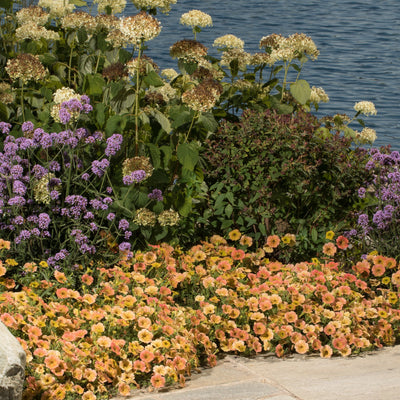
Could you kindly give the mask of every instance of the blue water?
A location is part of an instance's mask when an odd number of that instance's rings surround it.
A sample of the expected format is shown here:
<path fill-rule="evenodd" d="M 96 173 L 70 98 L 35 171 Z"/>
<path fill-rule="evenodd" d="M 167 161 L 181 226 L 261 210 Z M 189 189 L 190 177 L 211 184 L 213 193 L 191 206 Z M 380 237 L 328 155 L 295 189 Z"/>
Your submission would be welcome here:
<path fill-rule="evenodd" d="M 169 47 L 177 41 L 186 38 L 193 38 L 190 28 L 179 24 L 180 15 L 192 9 L 198 9 L 211 15 L 213 22 L 213 27 L 204 28 L 197 38 L 213 52 L 212 44 L 215 38 L 230 33 L 236 35 L 245 41 L 245 50 L 251 53 L 259 51 L 258 45 L 261 37 L 274 33 L 287 35 L 297 32 L 301 32 L 311 36 L 320 51 L 318 61 L 306 63 L 302 75 L 311 85 L 323 87 L 330 98 L 330 102 L 320 106 L 319 116 L 343 113 L 353 116 L 353 107 L 355 102 L 366 100 L 374 102 L 378 115 L 365 118 L 366 125 L 376 130 L 378 138 L 374 145 L 384 145 L 391 144 L 393 149 L 400 149 L 400 113 L 399 109 L 400 77 L 400 0 L 364 0 L 360 1 L 338 0 L 231 0 L 227 1 L 203 0 L 178 0 L 168 16 L 158 13 L 157 18 L 161 20 L 163 28 L 159 37 L 148 43 L 149 47 L 147 54 L 153 58 L 161 68 L 176 68 L 176 63 L 169 55 Z M 129 1 L 124 15 L 134 14 L 138 11 Z"/>

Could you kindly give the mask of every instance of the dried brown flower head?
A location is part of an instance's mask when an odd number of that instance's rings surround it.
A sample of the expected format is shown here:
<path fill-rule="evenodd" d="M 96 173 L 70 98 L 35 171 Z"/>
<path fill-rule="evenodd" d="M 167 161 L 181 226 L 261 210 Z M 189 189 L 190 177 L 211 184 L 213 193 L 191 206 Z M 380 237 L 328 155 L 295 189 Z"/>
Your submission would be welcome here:
<path fill-rule="evenodd" d="M 141 170 L 145 171 L 146 175 L 146 179 L 152 175 L 154 168 L 151 163 L 149 158 L 144 156 L 136 156 L 136 157 L 125 159 L 123 163 L 122 174 L 124 176 L 126 176 L 137 170 Z"/>
<path fill-rule="evenodd" d="M 206 112 L 213 108 L 223 91 L 222 85 L 217 81 L 213 79 L 207 79 L 202 82 L 194 88 L 183 93 L 182 96 L 182 102 L 188 105 L 193 110 L 202 112 Z"/>
<path fill-rule="evenodd" d="M 128 76 L 128 71 L 127 67 L 123 64 L 119 62 L 117 62 L 103 69 L 102 76 L 111 81 L 115 81 L 121 79 L 127 78 Z"/>
<path fill-rule="evenodd" d="M 195 40 L 184 39 L 184 40 L 179 41 L 172 45 L 170 49 L 170 53 L 171 57 L 181 59 L 189 62 L 194 61 L 198 62 L 206 56 L 208 51 L 207 47 L 200 43 Z"/>
<path fill-rule="evenodd" d="M 20 79 L 24 84 L 31 80 L 37 81 L 42 80 L 46 76 L 47 72 L 43 65 L 40 61 L 38 56 L 23 53 L 14 58 L 8 60 L 5 68 L 8 74 L 12 80 Z"/>

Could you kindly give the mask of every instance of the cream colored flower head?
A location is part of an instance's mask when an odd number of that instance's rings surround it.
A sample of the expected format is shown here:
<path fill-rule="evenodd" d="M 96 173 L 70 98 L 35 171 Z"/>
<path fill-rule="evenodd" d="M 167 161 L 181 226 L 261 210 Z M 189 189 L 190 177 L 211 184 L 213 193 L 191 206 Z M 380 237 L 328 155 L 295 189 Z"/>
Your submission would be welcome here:
<path fill-rule="evenodd" d="M 357 113 L 360 113 L 368 116 L 369 115 L 376 115 L 377 113 L 374 103 L 367 101 L 362 101 L 355 104 L 354 109 Z"/>
<path fill-rule="evenodd" d="M 318 88 L 314 86 L 311 89 L 310 101 L 314 103 L 327 102 L 329 102 L 329 98 L 324 89 L 320 87 Z"/>
<path fill-rule="evenodd" d="M 138 45 L 143 41 L 145 42 L 153 39 L 159 35 L 161 30 L 161 23 L 155 18 L 145 12 L 141 12 L 133 16 L 129 16 L 124 18 L 121 18 L 120 23 L 118 28 L 127 39 L 130 43 Z"/>
<path fill-rule="evenodd" d="M 178 0 L 131 0 L 137 9 L 142 10 L 156 9 L 160 9 L 160 11 L 164 13 L 168 13 L 170 11 L 171 7 L 172 4 L 176 4 Z"/>
<path fill-rule="evenodd" d="M 214 40 L 213 47 L 217 47 L 219 49 L 224 50 L 236 48 L 237 49 L 243 49 L 244 47 L 244 41 L 232 34 L 228 34 L 223 36 L 219 37 Z"/>
<path fill-rule="evenodd" d="M 85 12 L 78 12 L 72 13 L 67 15 L 62 18 L 62 27 L 65 29 L 70 29 L 74 30 L 84 28 L 87 32 L 91 32 L 91 33 L 95 31 L 97 27 L 97 22 L 95 18 L 91 15 Z"/>
<path fill-rule="evenodd" d="M 32 6 L 27 8 L 23 8 L 16 13 L 16 17 L 19 24 L 21 25 L 29 23 L 33 23 L 37 25 L 43 26 L 48 22 L 50 14 L 46 12 L 39 6 Z"/>
<path fill-rule="evenodd" d="M 241 71 L 245 71 L 247 66 L 250 65 L 251 61 L 251 55 L 241 49 L 236 48 L 232 48 L 222 53 L 221 60 L 220 62 L 221 66 L 230 66 L 231 62 L 237 59 L 239 68 Z"/>
<path fill-rule="evenodd" d="M 360 132 L 356 132 L 356 140 L 360 142 L 361 143 L 366 143 L 371 144 L 376 140 L 377 136 L 376 131 L 373 129 L 369 128 L 365 128 Z"/>
<path fill-rule="evenodd" d="M 126 6 L 126 0 L 93 0 L 93 4 L 98 4 L 97 7 L 99 13 L 105 12 L 107 9 L 107 7 L 110 7 L 112 15 L 113 14 L 119 13 L 123 12 Z"/>
<path fill-rule="evenodd" d="M 61 17 L 73 12 L 75 6 L 74 4 L 70 4 L 69 0 L 39 0 L 38 5 L 38 6 L 49 9 L 50 16 L 53 17 Z"/>
<path fill-rule="evenodd" d="M 211 16 L 199 10 L 192 10 L 188 12 L 183 14 L 180 19 L 180 23 L 184 25 L 192 27 L 192 28 L 197 27 L 203 27 L 212 26 L 212 20 Z"/>
<path fill-rule="evenodd" d="M 177 77 L 179 75 L 178 72 L 171 68 L 167 68 L 169 69 L 164 69 L 161 71 L 161 75 L 163 76 L 170 81 L 171 81 Z"/>
<path fill-rule="evenodd" d="M 30 24 L 29 22 L 22 25 L 16 29 L 15 34 L 17 39 L 20 40 L 30 39 L 35 40 L 45 39 L 48 40 L 59 40 L 60 38 L 59 34 L 54 31 L 48 30 L 44 27 L 36 24 L 32 22 Z"/>

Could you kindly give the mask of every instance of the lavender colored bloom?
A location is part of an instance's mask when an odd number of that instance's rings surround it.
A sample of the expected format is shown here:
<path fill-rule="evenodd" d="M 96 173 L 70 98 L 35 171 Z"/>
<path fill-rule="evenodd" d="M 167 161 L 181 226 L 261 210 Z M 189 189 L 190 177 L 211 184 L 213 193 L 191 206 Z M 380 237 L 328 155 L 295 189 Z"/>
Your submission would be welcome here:
<path fill-rule="evenodd" d="M 87 173 L 84 173 L 85 174 L 82 174 L 81 178 L 83 179 L 81 180 L 88 181 L 90 177 L 91 176 Z"/>
<path fill-rule="evenodd" d="M 22 178 L 23 174 L 23 169 L 21 165 L 15 165 L 11 167 L 10 172 L 11 176 L 15 179 L 19 179 Z"/>
<path fill-rule="evenodd" d="M 29 148 L 37 147 L 37 145 L 32 139 L 23 137 L 19 137 L 21 138 L 17 138 L 17 142 L 21 150 L 25 150 Z"/>
<path fill-rule="evenodd" d="M 113 213 L 109 213 L 107 216 L 107 220 L 111 221 L 115 219 L 115 214 Z"/>
<path fill-rule="evenodd" d="M 25 195 L 26 191 L 26 188 L 24 184 L 19 180 L 14 180 L 13 183 L 13 193 L 14 193 L 21 196 Z"/>
<path fill-rule="evenodd" d="M 4 122 L 0 122 L 0 131 L 4 134 L 8 134 L 10 132 L 12 125 L 8 123 Z"/>
<path fill-rule="evenodd" d="M 163 197 L 162 192 L 160 189 L 154 189 L 153 191 L 148 194 L 148 198 L 151 199 L 159 201 L 163 201 Z"/>
<path fill-rule="evenodd" d="M 27 121 L 23 123 L 21 128 L 24 133 L 26 133 L 33 132 L 34 128 L 34 126 L 33 122 L 29 121 Z"/>
<path fill-rule="evenodd" d="M 26 240 L 30 238 L 31 234 L 29 230 L 21 230 L 20 235 L 19 233 L 19 238 L 22 240 Z"/>
<path fill-rule="evenodd" d="M 31 231 L 31 235 L 34 236 L 38 237 L 40 236 L 40 232 L 38 228 L 33 228 Z"/>
<path fill-rule="evenodd" d="M 62 107 L 59 111 L 59 118 L 61 123 L 65 125 L 66 125 L 70 122 L 71 118 L 71 114 L 70 113 L 67 109 L 63 108 Z"/>
<path fill-rule="evenodd" d="M 98 210 L 102 209 L 103 205 L 103 204 L 100 200 L 96 199 L 92 199 L 91 201 L 90 199 L 90 204 L 94 209 Z"/>
<path fill-rule="evenodd" d="M 107 193 L 109 194 L 113 193 L 113 191 L 112 187 L 107 187 L 106 190 Z"/>
<path fill-rule="evenodd" d="M 365 198 L 366 190 L 364 187 L 362 187 L 358 189 L 358 194 L 359 198 Z"/>
<path fill-rule="evenodd" d="M 128 242 L 122 242 L 119 246 L 119 250 L 123 252 L 128 251 L 131 249 L 131 244 Z"/>
<path fill-rule="evenodd" d="M 39 219 L 37 215 L 32 215 L 27 217 L 27 221 L 34 224 L 38 224 Z"/>
<path fill-rule="evenodd" d="M 91 212 L 86 212 L 85 216 L 84 214 L 84 219 L 94 219 L 94 214 Z"/>
<path fill-rule="evenodd" d="M 34 143 L 35 141 L 38 145 L 40 142 L 41 138 L 44 133 L 46 133 L 42 128 L 38 128 L 34 130 L 33 137 Z"/>
<path fill-rule="evenodd" d="M 112 136 L 107 139 L 107 146 L 105 150 L 105 154 L 109 157 L 114 155 L 120 150 L 123 139 L 123 136 L 120 134 L 113 134 Z"/>
<path fill-rule="evenodd" d="M 41 147 L 45 149 L 51 147 L 53 145 L 51 136 L 47 133 L 44 133 L 41 138 L 40 141 L 40 143 Z"/>
<path fill-rule="evenodd" d="M 98 226 L 93 222 L 92 221 L 89 225 L 91 231 L 96 231 L 98 228 Z"/>
<path fill-rule="evenodd" d="M 382 210 L 378 210 L 373 216 L 373 223 L 376 224 L 379 229 L 384 229 L 386 225 L 385 221 L 385 217 Z"/>
<path fill-rule="evenodd" d="M 49 170 L 54 172 L 59 171 L 60 171 L 61 168 L 59 163 L 56 161 L 51 161 L 49 164 Z"/>
<path fill-rule="evenodd" d="M 31 171 L 33 174 L 35 179 L 39 180 L 43 177 L 49 173 L 49 171 L 45 168 L 42 166 L 38 164 L 34 165 Z"/>
<path fill-rule="evenodd" d="M 90 100 L 89 96 L 85 95 L 82 95 L 80 99 L 83 105 L 84 104 L 90 104 Z"/>
<path fill-rule="evenodd" d="M 59 198 L 60 194 L 57 190 L 52 190 L 50 193 L 50 198 L 53 200 L 55 200 Z"/>
<path fill-rule="evenodd" d="M 130 231 L 126 231 L 124 235 L 124 238 L 127 240 L 129 240 L 132 235 L 132 232 Z"/>
<path fill-rule="evenodd" d="M 133 183 L 137 183 L 140 182 L 146 178 L 146 172 L 143 170 L 137 170 L 130 173 L 130 174 L 123 177 L 123 182 L 125 185 L 129 185 Z"/>
<path fill-rule="evenodd" d="M 103 199 L 103 203 L 106 204 L 112 204 L 113 202 L 113 201 L 110 197 L 106 197 Z"/>
<path fill-rule="evenodd" d="M 40 213 L 38 219 L 39 217 L 38 224 L 39 228 L 43 230 L 47 229 L 51 221 L 51 220 L 50 216 L 46 213 Z"/>
<path fill-rule="evenodd" d="M 12 223 L 16 225 L 22 225 L 24 222 L 24 218 L 21 216 L 15 216 L 17 217 L 13 218 Z"/>
<path fill-rule="evenodd" d="M 100 161 L 96 160 L 92 162 L 92 166 L 91 168 L 93 173 L 99 177 L 101 177 L 104 173 L 104 172 L 109 166 L 109 161 L 106 159 L 104 159 Z"/>
<path fill-rule="evenodd" d="M 119 222 L 118 228 L 123 231 L 127 230 L 129 227 L 129 222 L 125 219 L 121 219 Z"/>
<path fill-rule="evenodd" d="M 18 146 L 16 143 L 10 142 L 6 142 L 3 149 L 4 151 L 4 155 L 9 156 L 15 156 L 18 150 Z"/>
<path fill-rule="evenodd" d="M 69 253 L 66 249 L 62 249 L 62 250 L 54 255 L 54 259 L 57 261 L 65 259 L 69 254 Z"/>
<path fill-rule="evenodd" d="M 25 205 L 26 204 L 26 200 L 21 196 L 14 196 L 9 199 L 7 204 L 11 206 L 19 206 L 21 207 Z"/>

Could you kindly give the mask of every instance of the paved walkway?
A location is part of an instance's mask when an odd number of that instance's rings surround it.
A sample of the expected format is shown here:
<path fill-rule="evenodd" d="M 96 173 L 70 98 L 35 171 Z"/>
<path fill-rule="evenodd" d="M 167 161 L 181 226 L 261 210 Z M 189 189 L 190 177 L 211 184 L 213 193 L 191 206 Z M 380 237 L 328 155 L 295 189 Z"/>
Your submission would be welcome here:
<path fill-rule="evenodd" d="M 182 389 L 172 389 L 162 392 L 140 392 L 131 397 L 117 397 L 112 400 L 132 399 L 146 400 L 303 400 L 400 400 L 400 346 L 396 346 L 354 357 L 324 359 L 317 357 L 293 356 L 292 358 L 280 359 L 270 356 L 259 356 L 251 358 L 230 355 L 219 361 L 216 367 L 202 370 L 201 374 L 194 374 Z"/>

